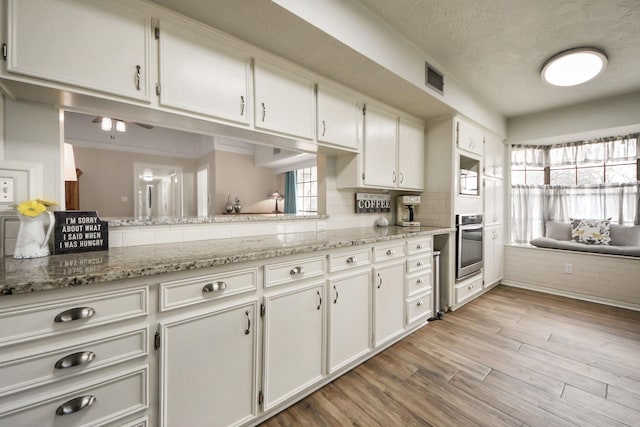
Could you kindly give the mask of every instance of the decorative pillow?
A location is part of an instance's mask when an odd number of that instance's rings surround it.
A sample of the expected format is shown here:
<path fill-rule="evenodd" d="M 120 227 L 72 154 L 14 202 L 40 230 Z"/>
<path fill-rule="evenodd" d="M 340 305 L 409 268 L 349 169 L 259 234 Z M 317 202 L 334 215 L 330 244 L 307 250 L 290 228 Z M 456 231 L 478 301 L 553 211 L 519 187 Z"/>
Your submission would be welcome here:
<path fill-rule="evenodd" d="M 571 235 L 572 239 L 579 243 L 603 245 L 607 245 L 611 242 L 610 233 L 610 220 L 578 219 L 571 219 Z"/>
<path fill-rule="evenodd" d="M 567 241 L 572 240 L 571 227 L 571 223 L 564 223 L 560 222 L 546 221 L 545 224 L 545 237 L 551 238 L 557 240 Z"/>
<path fill-rule="evenodd" d="M 640 246 L 640 226 L 626 226 L 615 224 L 611 224 L 610 234 L 611 238 L 610 245 L 623 246 Z"/>

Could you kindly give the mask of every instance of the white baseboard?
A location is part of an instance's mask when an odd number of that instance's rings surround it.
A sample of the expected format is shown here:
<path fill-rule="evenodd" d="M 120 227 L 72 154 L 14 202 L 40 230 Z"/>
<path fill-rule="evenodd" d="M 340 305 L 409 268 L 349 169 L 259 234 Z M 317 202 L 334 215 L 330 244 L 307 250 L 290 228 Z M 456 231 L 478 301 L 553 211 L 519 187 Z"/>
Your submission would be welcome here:
<path fill-rule="evenodd" d="M 622 308 L 636 311 L 640 311 L 640 305 L 598 297 L 581 294 L 554 289 L 520 282 L 504 280 L 500 283 L 503 285 L 536 291 L 570 298 Z"/>

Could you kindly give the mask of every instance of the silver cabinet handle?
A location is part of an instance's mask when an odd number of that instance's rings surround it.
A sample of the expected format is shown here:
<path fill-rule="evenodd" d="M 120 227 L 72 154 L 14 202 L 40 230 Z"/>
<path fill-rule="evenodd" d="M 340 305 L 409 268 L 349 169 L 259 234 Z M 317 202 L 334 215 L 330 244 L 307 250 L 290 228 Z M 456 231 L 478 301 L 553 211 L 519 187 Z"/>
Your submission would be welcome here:
<path fill-rule="evenodd" d="M 88 350 L 83 352 L 77 352 L 66 356 L 60 359 L 55 363 L 54 367 L 57 369 L 65 369 L 73 367 L 87 364 L 94 360 L 96 354 Z"/>
<path fill-rule="evenodd" d="M 389 256 L 396 254 L 396 253 L 395 249 L 389 249 L 388 251 L 387 249 L 386 255 L 390 255 Z"/>
<path fill-rule="evenodd" d="M 333 285 L 333 288 L 335 292 L 335 297 L 333 303 L 336 304 L 338 300 L 339 294 L 339 293 L 335 285 Z"/>
<path fill-rule="evenodd" d="M 392 182 L 395 183 L 396 183 L 397 178 L 397 174 L 394 170 L 393 172 L 393 177 Z"/>
<path fill-rule="evenodd" d="M 261 119 L 263 123 L 265 120 L 266 114 L 266 110 L 265 103 L 263 102 L 261 103 L 262 111 L 262 117 Z"/>
<path fill-rule="evenodd" d="M 92 395 L 88 395 L 84 396 L 81 396 L 70 400 L 59 406 L 56 410 L 56 415 L 62 416 L 78 412 L 91 406 L 97 401 L 96 397 Z"/>
<path fill-rule="evenodd" d="M 77 320 L 88 319 L 94 316 L 96 312 L 93 308 L 89 307 L 79 307 L 77 308 L 70 309 L 60 313 L 54 318 L 54 322 L 59 323 L 65 323 Z"/>
<path fill-rule="evenodd" d="M 245 314 L 247 318 L 247 327 L 245 331 L 245 335 L 249 335 L 250 334 L 251 322 L 250 313 L 251 313 L 249 309 L 248 308 L 245 312 Z"/>
<path fill-rule="evenodd" d="M 404 180 L 404 175 L 401 171 L 400 173 L 400 184 L 402 184 Z"/>
<path fill-rule="evenodd" d="M 320 310 L 322 303 L 322 297 L 320 293 L 320 291 L 316 291 L 317 293 L 317 297 L 318 301 L 317 306 L 317 310 Z"/>
<path fill-rule="evenodd" d="M 209 293 L 213 292 L 222 291 L 226 289 L 227 288 L 227 284 L 223 281 L 218 281 L 214 283 L 209 283 L 204 286 L 202 290 L 203 293 Z"/>
<path fill-rule="evenodd" d="M 419 277 L 416 281 L 417 284 L 421 284 L 424 283 L 424 279 L 423 277 Z"/>
<path fill-rule="evenodd" d="M 378 272 L 377 274 L 378 280 L 379 282 L 377 286 L 378 289 L 380 289 L 382 285 L 383 281 L 383 280 L 380 274 Z"/>
<path fill-rule="evenodd" d="M 241 100 L 240 107 L 241 105 L 240 111 L 240 115 L 242 116 L 244 115 L 245 107 L 245 100 L 244 96 L 240 96 L 240 102 Z"/>
<path fill-rule="evenodd" d="M 301 266 L 297 266 L 290 270 L 290 274 L 291 276 L 295 276 L 299 274 L 304 274 L 305 272 L 305 268 Z"/>
<path fill-rule="evenodd" d="M 347 257 L 346 262 L 348 264 L 355 264 L 359 261 L 358 260 L 356 256 L 352 256 L 348 258 Z"/>
<path fill-rule="evenodd" d="M 141 67 L 140 65 L 136 65 L 135 82 L 136 90 L 141 90 L 141 77 L 142 79 L 141 71 Z"/>
<path fill-rule="evenodd" d="M 325 136 L 326 130 L 326 124 L 325 120 L 322 120 L 322 131 L 321 136 Z"/>
<path fill-rule="evenodd" d="M 416 263 L 418 267 L 422 267 L 424 265 L 424 261 L 422 260 L 418 260 L 420 261 L 416 261 L 418 262 Z"/>
<path fill-rule="evenodd" d="M 468 291 L 469 290 L 473 289 L 474 285 L 472 284 L 471 284 L 467 286 Z"/>
<path fill-rule="evenodd" d="M 424 247 L 425 246 L 421 243 L 417 245 L 416 248 L 417 249 L 423 249 Z"/>
<path fill-rule="evenodd" d="M 419 301 L 418 299 L 417 306 L 419 307 L 423 305 L 424 305 L 424 303 L 422 299 L 420 299 Z"/>

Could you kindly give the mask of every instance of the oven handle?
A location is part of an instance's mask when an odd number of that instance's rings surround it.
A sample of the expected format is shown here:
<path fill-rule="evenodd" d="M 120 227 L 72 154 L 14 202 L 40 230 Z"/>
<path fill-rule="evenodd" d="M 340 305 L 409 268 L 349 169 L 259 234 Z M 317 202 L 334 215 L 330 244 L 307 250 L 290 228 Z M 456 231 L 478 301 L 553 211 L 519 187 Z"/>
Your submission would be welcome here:
<path fill-rule="evenodd" d="M 470 230 L 477 229 L 481 230 L 483 229 L 483 225 L 482 223 L 480 224 L 473 224 L 459 225 L 457 226 L 459 230 Z"/>

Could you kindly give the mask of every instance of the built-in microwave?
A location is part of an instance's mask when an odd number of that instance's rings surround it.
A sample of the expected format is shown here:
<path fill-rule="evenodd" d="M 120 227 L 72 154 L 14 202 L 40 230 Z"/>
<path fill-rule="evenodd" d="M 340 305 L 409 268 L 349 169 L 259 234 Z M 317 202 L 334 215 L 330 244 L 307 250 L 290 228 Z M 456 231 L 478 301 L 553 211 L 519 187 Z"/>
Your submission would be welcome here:
<path fill-rule="evenodd" d="M 473 214 L 471 215 L 456 215 L 456 279 L 459 280 L 480 272 L 483 266 L 483 214 Z"/>

